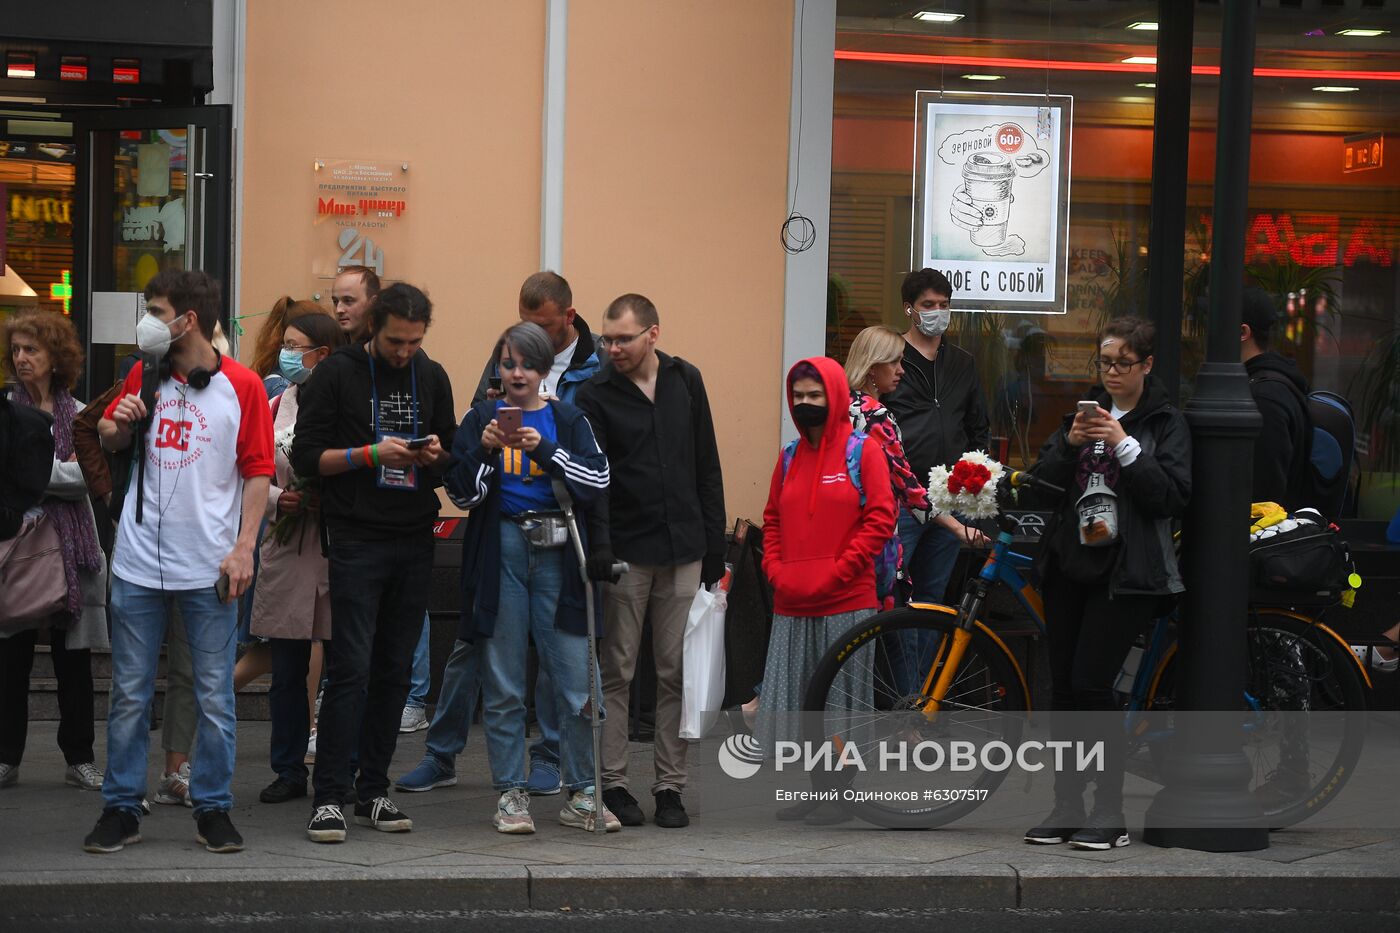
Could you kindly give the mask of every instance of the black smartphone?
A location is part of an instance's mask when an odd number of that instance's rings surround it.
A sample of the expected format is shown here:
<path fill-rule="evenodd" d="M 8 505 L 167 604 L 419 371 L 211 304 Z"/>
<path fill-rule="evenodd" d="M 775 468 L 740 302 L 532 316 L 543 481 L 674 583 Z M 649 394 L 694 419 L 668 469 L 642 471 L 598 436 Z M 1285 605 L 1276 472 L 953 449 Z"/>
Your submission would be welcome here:
<path fill-rule="evenodd" d="M 219 577 L 214 586 L 216 596 L 221 603 L 226 603 L 229 601 L 230 587 L 230 579 L 227 573 L 223 573 Z"/>
<path fill-rule="evenodd" d="M 496 419 L 499 430 L 508 437 L 522 428 L 522 412 L 519 407 L 503 406 L 497 409 Z"/>
<path fill-rule="evenodd" d="M 423 437 L 415 438 L 411 439 L 406 442 L 406 447 L 411 450 L 415 450 L 420 449 L 428 445 L 431 439 L 428 435 Z"/>
<path fill-rule="evenodd" d="M 488 385 L 489 389 L 498 392 L 502 391 L 502 379 L 499 375 L 488 377 Z"/>

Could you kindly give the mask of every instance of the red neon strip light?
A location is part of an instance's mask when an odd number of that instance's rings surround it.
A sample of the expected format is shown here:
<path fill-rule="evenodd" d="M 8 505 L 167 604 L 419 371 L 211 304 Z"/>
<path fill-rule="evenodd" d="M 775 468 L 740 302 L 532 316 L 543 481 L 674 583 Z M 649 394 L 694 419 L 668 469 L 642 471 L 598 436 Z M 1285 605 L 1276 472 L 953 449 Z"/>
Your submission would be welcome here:
<path fill-rule="evenodd" d="M 1111 72 L 1156 74 L 1156 65 L 1115 62 L 1091 62 L 967 56 L 862 51 L 837 49 L 834 56 L 838 60 L 929 65 L 948 65 L 1062 71 Z M 1370 81 L 1400 81 L 1400 71 L 1369 71 L 1265 68 L 1256 67 L 1253 74 L 1257 77 L 1335 80 L 1341 79 Z M 1198 75 L 1220 75 L 1220 66 L 1199 65 L 1191 68 L 1192 73 Z"/>

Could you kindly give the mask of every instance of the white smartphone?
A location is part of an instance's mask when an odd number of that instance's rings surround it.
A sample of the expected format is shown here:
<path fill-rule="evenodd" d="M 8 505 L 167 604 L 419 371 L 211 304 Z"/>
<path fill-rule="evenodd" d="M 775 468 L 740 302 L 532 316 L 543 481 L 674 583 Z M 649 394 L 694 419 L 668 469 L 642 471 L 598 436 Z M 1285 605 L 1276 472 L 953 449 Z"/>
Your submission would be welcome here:
<path fill-rule="evenodd" d="M 1088 400 L 1081 400 L 1077 402 L 1077 410 L 1082 413 L 1093 414 L 1098 411 L 1099 407 L 1097 401 Z"/>

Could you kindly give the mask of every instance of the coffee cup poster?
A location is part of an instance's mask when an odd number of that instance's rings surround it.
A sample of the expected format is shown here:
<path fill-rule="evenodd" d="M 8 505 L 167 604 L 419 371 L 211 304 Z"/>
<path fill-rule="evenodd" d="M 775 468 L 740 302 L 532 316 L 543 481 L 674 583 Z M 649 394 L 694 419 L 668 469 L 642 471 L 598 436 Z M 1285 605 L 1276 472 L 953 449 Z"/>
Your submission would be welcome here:
<path fill-rule="evenodd" d="M 1059 96 L 918 93 L 918 136 L 916 150 L 914 268 L 933 267 L 947 275 L 954 288 L 954 306 L 960 310 L 1011 311 L 1026 313 L 1065 313 L 1071 114 L 1072 98 Z"/>

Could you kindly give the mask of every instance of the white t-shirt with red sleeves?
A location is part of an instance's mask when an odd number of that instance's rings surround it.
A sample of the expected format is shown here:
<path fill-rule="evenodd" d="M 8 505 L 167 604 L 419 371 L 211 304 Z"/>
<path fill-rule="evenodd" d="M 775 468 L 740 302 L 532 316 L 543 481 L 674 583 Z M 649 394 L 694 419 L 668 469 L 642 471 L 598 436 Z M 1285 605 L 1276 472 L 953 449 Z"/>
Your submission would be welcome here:
<path fill-rule="evenodd" d="M 212 587 L 220 577 L 219 565 L 234 547 L 240 529 L 243 481 L 248 478 L 274 475 L 272 423 L 266 393 L 260 377 L 227 356 L 206 388 L 197 390 L 175 375 L 161 382 L 145 447 L 146 467 L 143 490 L 143 521 L 136 523 L 136 501 L 130 490 L 120 518 L 111 571 L 127 582 L 154 589 L 189 590 Z M 127 377 L 123 392 L 103 413 L 108 420 L 121 397 L 141 392 L 142 368 L 137 365 Z M 130 482 L 136 483 L 137 471 L 133 464 Z"/>

